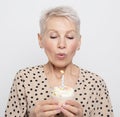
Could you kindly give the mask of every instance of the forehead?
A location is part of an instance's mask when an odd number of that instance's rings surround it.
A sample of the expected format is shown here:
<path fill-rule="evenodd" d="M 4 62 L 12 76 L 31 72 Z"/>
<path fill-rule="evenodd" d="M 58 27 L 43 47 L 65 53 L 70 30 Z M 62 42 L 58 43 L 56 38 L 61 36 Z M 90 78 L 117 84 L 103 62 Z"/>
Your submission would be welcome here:
<path fill-rule="evenodd" d="M 76 26 L 74 22 L 72 20 L 65 17 L 51 17 L 46 21 L 46 25 L 45 23 L 47 31 L 49 29 L 56 29 L 63 30 L 67 28 L 70 30 L 76 30 Z"/>
<path fill-rule="evenodd" d="M 47 33 L 51 31 L 53 31 L 61 33 L 67 33 L 72 31 L 73 32 L 77 32 L 75 24 L 73 21 L 65 17 L 50 17 L 47 21 L 45 25 L 45 32 Z"/>

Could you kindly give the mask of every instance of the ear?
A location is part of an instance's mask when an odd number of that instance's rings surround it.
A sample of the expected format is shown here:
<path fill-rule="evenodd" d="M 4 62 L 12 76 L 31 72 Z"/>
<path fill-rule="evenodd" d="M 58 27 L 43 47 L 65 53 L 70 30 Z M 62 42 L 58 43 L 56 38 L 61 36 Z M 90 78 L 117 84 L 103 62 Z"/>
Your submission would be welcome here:
<path fill-rule="evenodd" d="M 43 45 L 43 40 L 41 34 L 38 33 L 38 40 L 40 48 L 41 48 L 45 47 Z"/>
<path fill-rule="evenodd" d="M 79 35 L 78 43 L 77 50 L 79 50 L 81 45 L 81 35 Z"/>

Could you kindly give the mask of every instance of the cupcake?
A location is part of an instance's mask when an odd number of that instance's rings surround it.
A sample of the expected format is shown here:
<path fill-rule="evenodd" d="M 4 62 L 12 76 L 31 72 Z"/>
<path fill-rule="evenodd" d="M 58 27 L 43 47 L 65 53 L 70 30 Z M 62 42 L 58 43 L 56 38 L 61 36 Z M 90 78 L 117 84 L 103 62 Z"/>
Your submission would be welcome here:
<path fill-rule="evenodd" d="M 62 87 L 62 86 L 57 87 L 57 86 L 53 88 L 51 94 L 53 99 L 57 100 L 57 102 L 58 100 L 60 105 L 64 104 L 66 100 L 70 100 L 74 98 L 74 89 L 70 87 L 66 86 Z"/>

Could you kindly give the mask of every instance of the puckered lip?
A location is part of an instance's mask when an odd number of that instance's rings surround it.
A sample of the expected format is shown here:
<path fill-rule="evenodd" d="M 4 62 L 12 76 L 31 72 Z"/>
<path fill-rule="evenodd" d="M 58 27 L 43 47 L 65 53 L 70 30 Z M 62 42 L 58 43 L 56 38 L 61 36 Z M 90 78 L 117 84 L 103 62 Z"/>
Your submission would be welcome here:
<path fill-rule="evenodd" d="M 61 60 L 66 58 L 67 54 L 65 53 L 58 53 L 57 52 L 56 57 Z"/>

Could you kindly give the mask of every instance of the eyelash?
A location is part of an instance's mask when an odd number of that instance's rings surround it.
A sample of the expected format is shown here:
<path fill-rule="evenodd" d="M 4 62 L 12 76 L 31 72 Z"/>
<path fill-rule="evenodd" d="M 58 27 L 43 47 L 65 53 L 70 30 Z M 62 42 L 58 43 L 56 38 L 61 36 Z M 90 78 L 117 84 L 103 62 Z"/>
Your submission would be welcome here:
<path fill-rule="evenodd" d="M 71 40 L 75 38 L 73 37 L 66 37 Z"/>
<path fill-rule="evenodd" d="M 56 36 L 50 36 L 51 39 L 56 39 L 58 37 Z M 71 40 L 75 38 L 73 37 L 66 37 Z"/>
<path fill-rule="evenodd" d="M 51 39 L 53 39 L 57 38 L 57 36 L 50 36 Z"/>

